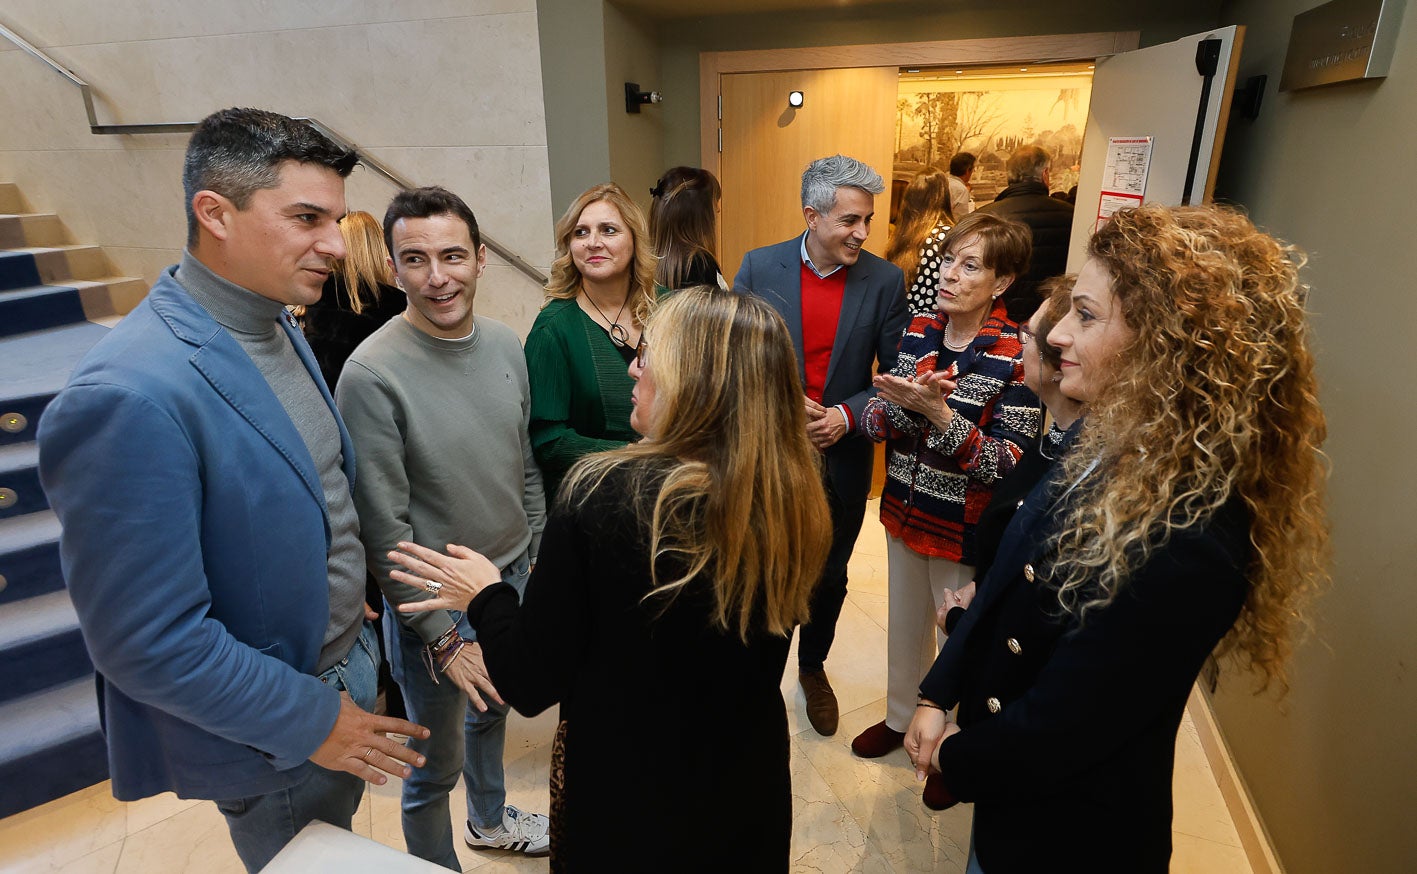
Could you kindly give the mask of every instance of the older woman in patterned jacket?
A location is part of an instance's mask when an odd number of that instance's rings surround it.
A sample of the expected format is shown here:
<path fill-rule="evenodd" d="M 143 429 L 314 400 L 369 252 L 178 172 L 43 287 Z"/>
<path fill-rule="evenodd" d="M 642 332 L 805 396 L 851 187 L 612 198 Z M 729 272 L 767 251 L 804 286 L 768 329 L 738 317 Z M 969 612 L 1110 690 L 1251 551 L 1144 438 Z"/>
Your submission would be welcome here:
<path fill-rule="evenodd" d="M 881 519 L 888 533 L 889 592 L 887 712 L 885 720 L 866 729 L 852 743 L 853 752 L 864 758 L 881 757 L 900 746 L 914 713 L 918 681 L 935 658 L 935 615 L 947 591 L 955 591 L 973 579 L 974 528 L 996 485 L 1035 440 L 1041 419 L 1040 402 L 1024 382 L 1019 325 L 1009 319 L 999 298 L 1028 267 L 1031 245 L 1026 225 L 977 212 L 959 221 L 942 239 L 938 307 L 933 314 L 916 316 L 903 335 L 893 372 L 875 378 L 878 395 L 865 409 L 864 430 L 874 440 L 887 442 L 887 481 L 881 503 Z"/>

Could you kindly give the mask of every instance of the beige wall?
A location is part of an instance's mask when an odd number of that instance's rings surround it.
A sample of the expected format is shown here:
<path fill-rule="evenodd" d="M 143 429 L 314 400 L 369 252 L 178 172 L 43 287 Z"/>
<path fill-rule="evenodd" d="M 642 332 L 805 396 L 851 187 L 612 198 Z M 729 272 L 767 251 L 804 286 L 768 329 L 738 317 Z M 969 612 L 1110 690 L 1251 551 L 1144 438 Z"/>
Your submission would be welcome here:
<path fill-rule="evenodd" d="M 249 105 L 320 119 L 417 184 L 444 184 L 469 201 L 486 232 L 545 271 L 551 259 L 551 212 L 535 0 L 411 0 L 379 2 L 233 4 L 208 0 L 94 3 L 78 0 L 6 0 L 0 19 L 95 86 L 101 122 L 191 122 L 227 105 Z M 77 89 L 22 51 L 0 51 L 0 176 L 20 184 L 33 209 L 59 212 L 79 241 L 104 245 L 119 271 L 152 281 L 162 267 L 175 261 L 185 238 L 180 173 L 185 136 L 91 136 Z M 537 285 L 493 257 L 479 292 L 479 310 L 526 332 L 542 299 Z M 349 205 L 381 215 L 394 188 L 361 168 L 350 178 Z"/>
<path fill-rule="evenodd" d="M 605 3 L 605 74 L 609 136 L 610 178 L 622 186 L 633 200 L 647 211 L 651 198 L 649 191 L 667 166 L 663 164 L 665 104 L 642 106 L 639 114 L 625 112 L 624 84 L 631 81 L 647 91 L 660 89 L 661 71 L 656 37 L 652 24 L 624 12 L 610 3 Z"/>
<path fill-rule="evenodd" d="M 698 52 L 711 51 L 885 43 L 1073 33 L 1141 30 L 1143 46 L 1167 41 L 1215 26 L 1219 0 L 1205 0 L 1184 4 L 1149 4 L 1115 0 L 1083 0 L 1071 3 L 1053 3 L 1036 0 L 966 0 L 945 4 L 933 0 L 862 8 L 830 8 L 811 12 L 768 13 L 666 21 L 658 25 L 666 97 L 664 159 L 666 165 L 700 162 Z"/>
<path fill-rule="evenodd" d="M 550 161 L 549 172 L 553 215 L 559 217 L 574 199 L 587 188 L 610 178 L 610 161 L 606 79 L 602 72 L 606 66 L 605 18 L 602 0 L 536 0 Z"/>
<path fill-rule="evenodd" d="M 1417 832 L 1411 825 L 1417 762 L 1413 739 L 1417 702 L 1406 673 L 1417 664 L 1416 516 L 1410 503 L 1417 480 L 1417 455 L 1408 450 L 1417 426 L 1409 380 L 1417 368 L 1417 307 L 1412 264 L 1417 178 L 1411 160 L 1417 137 L 1417 9 L 1408 3 L 1390 76 L 1386 80 L 1280 94 L 1277 89 L 1293 16 L 1315 5 L 1314 0 L 1254 0 L 1226 5 L 1223 21 L 1248 26 L 1239 79 L 1262 73 L 1269 76 L 1262 113 L 1255 123 L 1232 122 L 1217 188 L 1248 208 L 1257 222 L 1307 249 L 1323 402 L 1329 425 L 1330 505 L 1335 547 L 1334 585 L 1316 607 L 1317 636 L 1297 654 L 1288 700 L 1251 696 L 1245 680 L 1236 676 L 1215 698 L 1217 716 L 1289 874 L 1411 872 L 1417 859 Z"/>

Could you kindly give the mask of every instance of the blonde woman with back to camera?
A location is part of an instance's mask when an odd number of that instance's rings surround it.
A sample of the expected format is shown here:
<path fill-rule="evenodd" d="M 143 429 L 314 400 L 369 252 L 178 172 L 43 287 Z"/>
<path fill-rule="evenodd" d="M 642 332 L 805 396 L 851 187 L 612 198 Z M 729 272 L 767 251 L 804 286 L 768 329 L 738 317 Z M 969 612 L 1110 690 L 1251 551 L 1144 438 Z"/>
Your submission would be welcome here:
<path fill-rule="evenodd" d="M 1072 293 L 1072 308 L 1046 339 L 1061 350 L 1061 392 L 1086 404 L 1082 428 L 1052 474 L 1031 491 L 1006 531 L 994 564 L 925 680 L 905 745 L 919 773 L 939 771 L 937 803 L 974 802 L 972 871 L 1002 874 L 1066 867 L 1109 872 L 1166 872 L 1171 852 L 1172 768 L 1176 734 L 1193 682 L 1216 645 L 1232 666 L 1281 685 L 1298 618 L 1312 592 L 1327 579 L 1328 534 L 1323 502 L 1325 420 L 1318 404 L 1297 251 L 1258 230 L 1239 213 L 1219 208 L 1147 206 L 1118 213 L 1093 237 Z M 958 703 L 958 724 L 948 721 L 945 710 Z"/>
<path fill-rule="evenodd" d="M 518 711 L 531 716 L 559 702 L 561 721 L 552 773 L 552 870 L 788 871 L 792 813 L 787 720 L 780 685 L 793 627 L 803 620 L 830 541 L 829 513 L 814 451 L 808 441 L 800 381 L 786 325 L 770 306 L 755 297 L 695 288 L 666 299 L 652 318 L 630 372 L 636 382 L 633 424 L 645 441 L 581 461 L 572 471 L 547 523 L 540 556 L 519 609 L 514 591 L 482 556 L 452 545 L 447 556 L 406 543 L 392 556 L 409 570 L 393 577 L 438 594 L 400 609 L 467 608 L 498 690 Z"/>
<path fill-rule="evenodd" d="M 557 251 L 544 305 L 526 339 L 525 350 L 531 389 L 530 435 L 550 503 L 570 467 L 585 454 L 619 448 L 638 437 L 630 425 L 632 381 L 626 371 L 655 300 L 655 262 L 643 213 L 616 184 L 604 182 L 582 193 L 555 225 Z"/>

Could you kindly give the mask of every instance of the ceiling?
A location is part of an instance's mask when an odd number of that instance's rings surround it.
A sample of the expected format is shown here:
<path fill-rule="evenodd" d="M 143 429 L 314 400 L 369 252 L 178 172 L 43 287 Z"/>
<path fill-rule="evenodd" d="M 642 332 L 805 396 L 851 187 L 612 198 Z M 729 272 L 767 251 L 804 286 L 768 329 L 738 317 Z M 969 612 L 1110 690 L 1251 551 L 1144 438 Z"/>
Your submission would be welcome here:
<path fill-rule="evenodd" d="M 902 0 L 611 0 L 615 6 L 651 19 L 669 19 L 797 10 L 844 9 L 899 4 Z"/>

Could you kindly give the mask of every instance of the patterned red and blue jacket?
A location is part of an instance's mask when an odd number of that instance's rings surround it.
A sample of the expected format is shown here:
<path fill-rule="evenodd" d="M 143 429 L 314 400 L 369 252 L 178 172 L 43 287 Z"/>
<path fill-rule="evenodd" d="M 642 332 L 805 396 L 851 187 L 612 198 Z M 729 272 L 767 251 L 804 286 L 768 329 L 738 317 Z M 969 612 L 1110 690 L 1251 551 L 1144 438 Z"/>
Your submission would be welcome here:
<path fill-rule="evenodd" d="M 941 557 L 969 565 L 975 564 L 974 528 L 991 497 L 994 486 L 1012 470 L 1018 458 L 1032 447 L 1040 430 L 1041 410 L 1039 399 L 1024 383 L 1019 324 L 1008 319 L 1004 305 L 997 304 L 976 337 L 948 368 L 958 385 L 946 402 L 955 414 L 943 432 L 921 415 L 879 398 L 873 398 L 865 409 L 863 429 L 874 441 L 887 443 L 887 478 L 881 502 L 881 520 L 887 532 L 921 555 Z M 893 375 L 910 379 L 934 371 L 943 345 L 947 316 L 938 313 L 915 316 L 903 334 Z"/>

